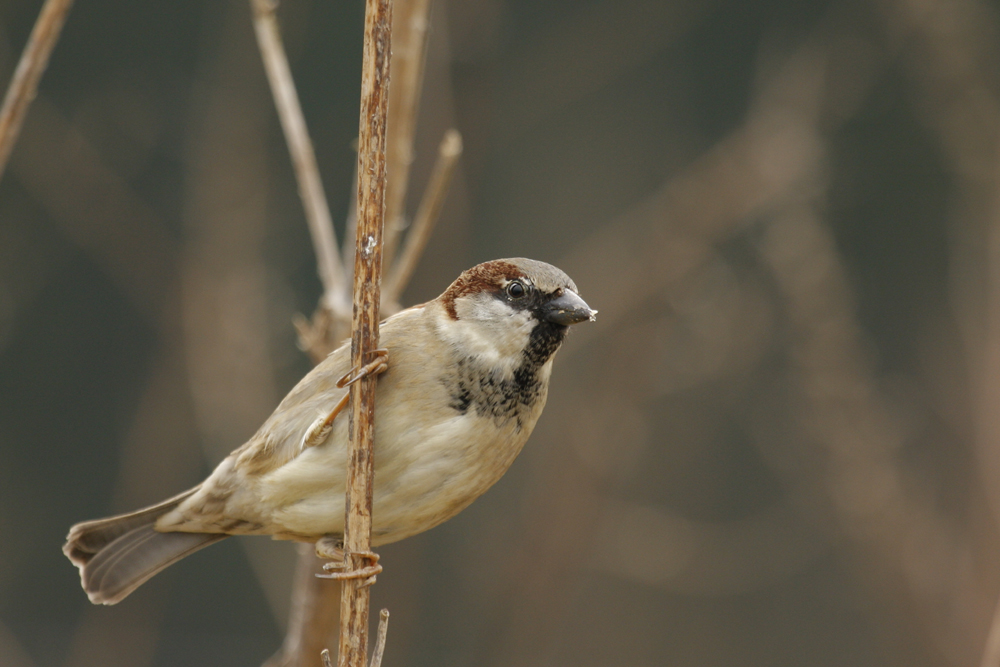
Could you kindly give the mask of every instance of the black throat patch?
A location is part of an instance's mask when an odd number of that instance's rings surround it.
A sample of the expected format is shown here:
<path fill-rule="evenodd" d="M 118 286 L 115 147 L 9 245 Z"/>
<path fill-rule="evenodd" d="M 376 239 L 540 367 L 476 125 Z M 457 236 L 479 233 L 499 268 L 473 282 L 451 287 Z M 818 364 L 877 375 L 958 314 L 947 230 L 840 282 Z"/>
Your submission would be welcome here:
<path fill-rule="evenodd" d="M 466 414 L 470 409 L 480 416 L 491 416 L 499 426 L 515 419 L 517 431 L 522 428 L 524 414 L 531 411 L 545 391 L 545 385 L 539 376 L 540 369 L 558 349 L 565 337 L 568 328 L 543 321 L 536 324 L 530 335 L 528 345 L 521 355 L 521 362 L 508 377 L 498 369 L 488 367 L 473 357 L 456 358 L 453 371 L 442 377 L 442 382 L 448 390 L 450 399 L 449 406 L 461 414 Z"/>

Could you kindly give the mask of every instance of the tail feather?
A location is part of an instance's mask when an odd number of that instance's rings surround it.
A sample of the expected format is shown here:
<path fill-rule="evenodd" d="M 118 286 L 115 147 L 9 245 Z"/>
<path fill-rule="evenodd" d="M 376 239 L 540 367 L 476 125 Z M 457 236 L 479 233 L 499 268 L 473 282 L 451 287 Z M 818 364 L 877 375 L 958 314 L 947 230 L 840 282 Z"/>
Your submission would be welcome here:
<path fill-rule="evenodd" d="M 118 539 L 95 556 L 88 565 L 81 568 L 81 581 L 92 603 L 110 605 L 119 602 L 147 580 L 173 563 L 202 548 L 227 537 L 223 534 L 185 533 L 180 532 L 166 533 L 157 532 L 152 525 L 137 528 Z"/>
<path fill-rule="evenodd" d="M 94 604 L 117 604 L 139 586 L 160 571 L 189 554 L 224 538 L 225 534 L 172 532 L 157 532 L 154 526 L 159 516 L 171 510 L 196 491 L 197 487 L 157 505 L 125 515 L 81 523 L 71 529 L 63 550 L 67 556 L 80 570 L 82 586 Z"/>
<path fill-rule="evenodd" d="M 173 509 L 199 489 L 195 487 L 153 506 L 126 514 L 113 517 L 83 522 L 75 525 L 71 528 L 63 551 L 76 566 L 83 567 L 102 549 L 133 529 L 152 524 L 163 514 Z"/>

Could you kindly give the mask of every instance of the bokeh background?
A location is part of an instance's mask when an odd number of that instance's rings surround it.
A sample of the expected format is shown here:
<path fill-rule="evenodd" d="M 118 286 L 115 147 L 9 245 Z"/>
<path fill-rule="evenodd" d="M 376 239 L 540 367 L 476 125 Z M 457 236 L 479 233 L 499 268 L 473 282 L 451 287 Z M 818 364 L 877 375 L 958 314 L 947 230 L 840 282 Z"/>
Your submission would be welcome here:
<path fill-rule="evenodd" d="M 529 255 L 566 269 L 600 318 L 577 328 L 560 353 L 546 413 L 523 454 L 500 484 L 458 517 L 427 534 L 385 548 L 373 605 L 392 611 L 386 665 L 979 666 L 1000 590 L 1000 6 L 984 0 L 435 0 L 408 212 L 414 212 L 444 129 L 458 127 L 466 147 L 444 214 L 404 301 L 414 303 L 436 296 L 462 269 L 489 258 Z M 265 540 L 228 540 L 169 569 L 116 608 L 92 608 L 59 549 L 70 523 L 148 504 L 191 486 L 255 429 L 309 366 L 290 323 L 296 312 L 311 313 L 322 290 L 295 183 L 254 39 L 248 2 L 103 0 L 74 6 L 0 188 L 0 664 L 12 667 L 258 665 L 279 648 L 288 614 L 294 548 Z M 360 76 L 363 3 L 287 0 L 279 15 L 332 208 L 342 233 L 351 191 Z M 40 6 L 39 1 L 0 0 L 0 80 L 5 86 Z"/>

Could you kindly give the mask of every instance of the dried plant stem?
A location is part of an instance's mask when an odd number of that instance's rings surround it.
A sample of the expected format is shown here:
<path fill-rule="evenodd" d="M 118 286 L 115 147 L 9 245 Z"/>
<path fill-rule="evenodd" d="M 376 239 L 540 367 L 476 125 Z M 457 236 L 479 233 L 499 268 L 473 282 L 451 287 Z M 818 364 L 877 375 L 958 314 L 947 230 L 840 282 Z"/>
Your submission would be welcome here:
<path fill-rule="evenodd" d="M 360 368 L 370 361 L 379 341 L 380 298 L 386 177 L 385 138 L 391 45 L 392 0 L 367 0 L 366 5 L 359 133 L 358 192 L 358 224 L 355 259 L 351 358 L 353 367 Z M 366 554 L 370 554 L 374 471 L 373 449 L 376 376 L 367 376 L 352 386 L 350 420 L 351 442 L 348 465 L 344 545 L 345 565 L 359 571 L 365 564 Z M 342 582 L 340 640 L 338 662 L 339 667 L 366 667 L 370 590 L 363 579 L 349 579 Z"/>
<path fill-rule="evenodd" d="M 978 420 L 980 447 L 981 469 L 988 471 L 994 469 L 997 455 L 997 438 L 1000 427 L 994 411 L 997 399 L 1000 394 L 1000 383 L 997 379 L 997 372 L 1000 367 L 1000 345 L 997 341 L 997 335 L 1000 330 L 1000 221 L 996 212 L 1000 207 L 1000 201 L 995 201 L 992 221 L 986 235 L 988 264 L 986 268 L 987 286 L 987 303 L 985 315 L 986 327 L 989 333 L 982 342 L 980 356 L 984 371 L 979 381 L 980 405 Z M 995 606 L 980 662 L 980 667 L 1000 667 L 1000 600 Z M 991 499 L 995 522 L 1000 516 L 1000 496 L 995 480 L 995 474 L 987 474 L 987 491 Z"/>
<path fill-rule="evenodd" d="M 74 0 L 46 0 L 33 29 L 13 76 L 0 111 L 0 178 L 1 180 L 13 147 L 19 135 L 22 124 L 27 111 L 36 94 L 39 80 L 46 67 L 51 54 Z"/>
<path fill-rule="evenodd" d="M 410 278 L 424 250 L 439 216 L 449 187 L 456 163 L 462 152 L 462 141 L 460 133 L 454 129 L 450 129 L 445 134 L 440 145 L 436 163 L 413 224 L 399 257 L 393 268 L 385 288 L 385 299 L 387 303 L 394 303 L 398 301 Z"/>
<path fill-rule="evenodd" d="M 369 667 L 380 667 L 381 665 L 385 647 L 389 614 L 387 609 L 380 610 L 380 619 L 377 634 L 375 647 L 373 651 L 371 662 Z"/>
<path fill-rule="evenodd" d="M 264 667 L 320 667 L 318 657 L 321 650 L 336 641 L 336 630 L 339 611 L 339 587 L 338 582 L 317 578 L 317 574 L 323 574 L 322 562 L 316 555 L 312 544 L 301 544 L 299 550 L 298 560 L 294 577 L 289 620 L 283 645 L 269 660 L 264 663 Z"/>
<path fill-rule="evenodd" d="M 989 632 L 987 636 L 980 664 L 980 667 L 1000 667 L 1000 603 L 998 603 L 994 613 Z"/>
<path fill-rule="evenodd" d="M 346 306 L 346 286 L 345 275 L 337 249 L 336 237 L 328 204 L 320 177 L 312 144 L 305 122 L 281 39 L 276 16 L 277 3 L 273 0 L 251 0 L 256 36 L 281 123 L 291 155 L 308 224 L 317 256 L 318 270 L 324 289 L 324 299 L 327 307 L 335 309 Z"/>
<path fill-rule="evenodd" d="M 388 111 L 387 171 L 392 177 L 387 185 L 386 196 L 386 234 L 384 254 L 387 267 L 392 265 L 398 240 L 404 225 L 405 200 L 408 187 L 409 173 L 413 158 L 413 146 L 426 57 L 427 28 L 429 22 L 430 0 L 411 0 L 400 4 L 394 17 L 393 52 L 393 98 Z"/>

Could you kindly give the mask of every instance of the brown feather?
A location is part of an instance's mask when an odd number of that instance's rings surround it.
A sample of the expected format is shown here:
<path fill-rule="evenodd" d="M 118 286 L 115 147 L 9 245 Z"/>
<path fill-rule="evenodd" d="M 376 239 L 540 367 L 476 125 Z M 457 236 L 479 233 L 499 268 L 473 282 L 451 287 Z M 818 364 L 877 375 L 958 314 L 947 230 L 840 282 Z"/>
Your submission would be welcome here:
<path fill-rule="evenodd" d="M 155 531 L 154 525 L 157 519 L 197 491 L 198 486 L 156 505 L 124 515 L 80 523 L 71 528 L 63 551 L 80 570 L 82 586 L 93 603 L 116 604 L 148 579 L 169 565 L 201 548 L 224 538 L 222 534 L 162 533 Z"/>

